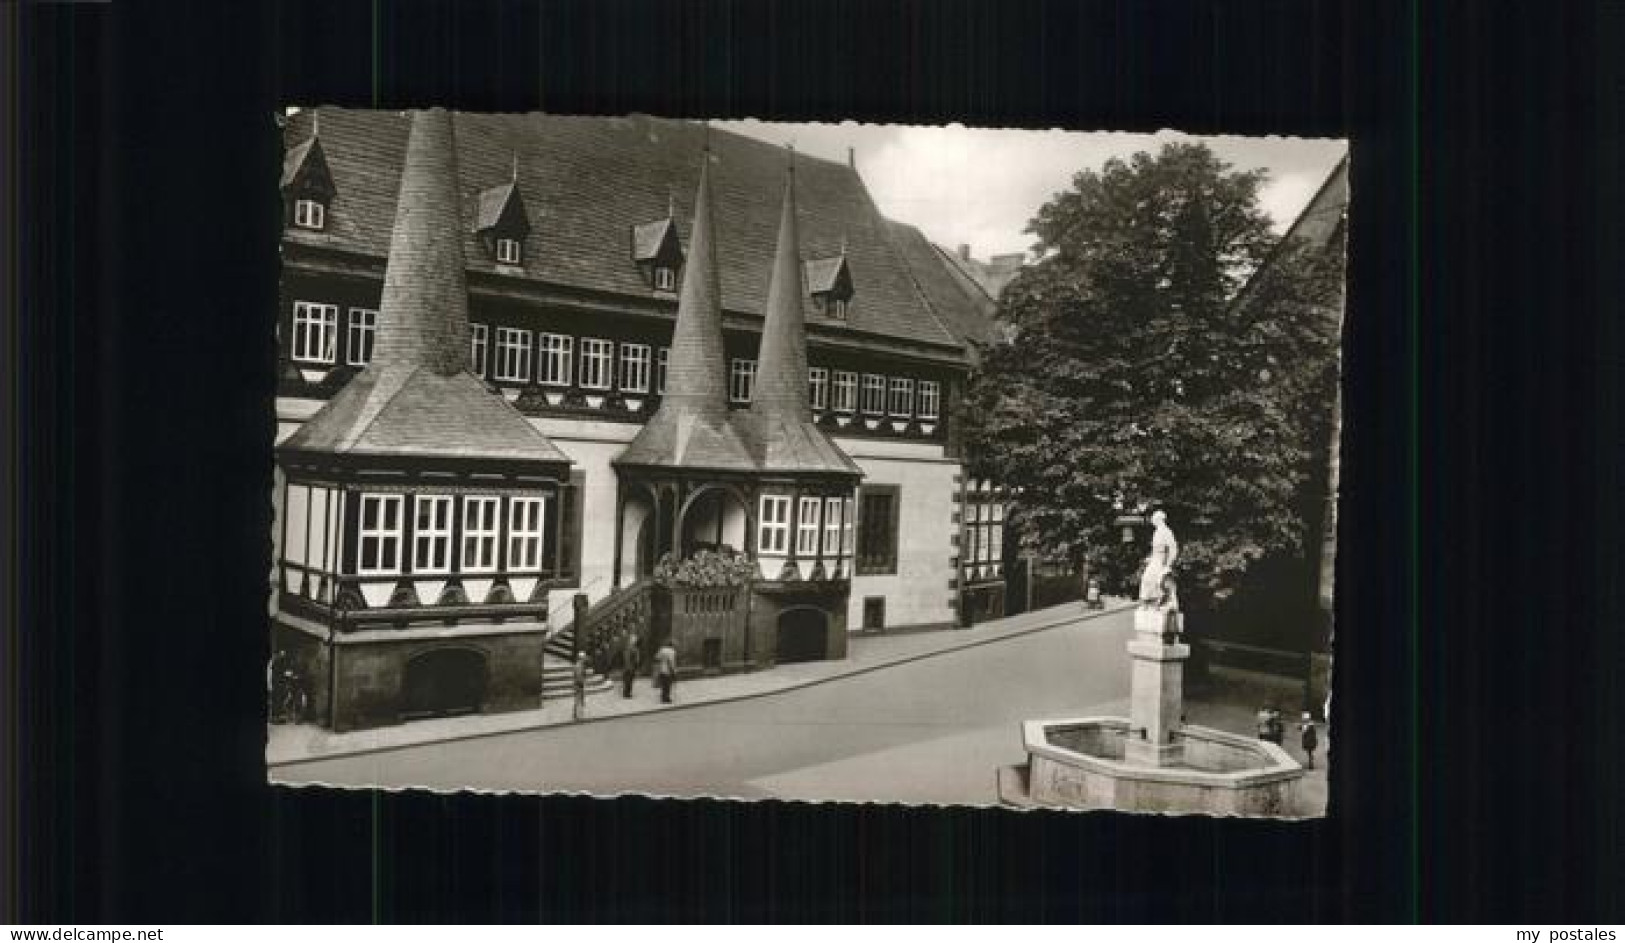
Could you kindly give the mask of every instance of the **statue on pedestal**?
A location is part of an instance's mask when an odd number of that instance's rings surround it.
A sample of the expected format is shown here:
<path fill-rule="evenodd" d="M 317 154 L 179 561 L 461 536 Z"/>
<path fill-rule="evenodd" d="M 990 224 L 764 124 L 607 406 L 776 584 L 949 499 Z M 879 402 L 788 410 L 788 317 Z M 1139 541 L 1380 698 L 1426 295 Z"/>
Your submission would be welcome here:
<path fill-rule="evenodd" d="M 1151 541 L 1151 550 L 1141 574 L 1138 597 L 1141 607 L 1158 608 L 1170 605 L 1177 610 L 1177 595 L 1171 576 L 1173 565 L 1178 558 L 1179 548 L 1174 533 L 1168 525 L 1166 512 L 1159 510 L 1152 514 L 1151 519 L 1154 529 Z"/>

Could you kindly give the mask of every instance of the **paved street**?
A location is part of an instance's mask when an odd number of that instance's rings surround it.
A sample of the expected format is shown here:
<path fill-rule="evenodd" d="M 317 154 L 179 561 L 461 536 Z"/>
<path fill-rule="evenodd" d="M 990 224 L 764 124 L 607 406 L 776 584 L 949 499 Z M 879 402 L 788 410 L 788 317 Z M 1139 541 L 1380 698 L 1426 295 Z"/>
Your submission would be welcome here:
<path fill-rule="evenodd" d="M 995 768 L 1024 760 L 1017 722 L 1030 718 L 1123 709 L 1129 682 L 1124 644 L 1131 631 L 1130 613 L 1120 612 L 785 692 L 667 712 L 629 716 L 578 726 L 541 729 L 281 766 L 272 771 L 276 781 L 362 786 L 419 786 L 444 790 L 468 787 L 485 790 L 627 792 L 665 795 L 995 804 Z"/>

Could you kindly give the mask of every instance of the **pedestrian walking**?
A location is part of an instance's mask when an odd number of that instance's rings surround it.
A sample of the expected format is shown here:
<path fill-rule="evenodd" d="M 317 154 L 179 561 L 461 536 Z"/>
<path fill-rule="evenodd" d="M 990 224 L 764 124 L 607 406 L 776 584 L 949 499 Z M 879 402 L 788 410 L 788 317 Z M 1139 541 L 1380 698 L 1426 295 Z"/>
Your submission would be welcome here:
<path fill-rule="evenodd" d="M 641 653 L 638 646 L 638 637 L 634 634 L 629 633 L 621 654 L 622 684 L 623 698 L 630 699 L 632 695 L 635 676 L 640 666 L 641 658 Z"/>
<path fill-rule="evenodd" d="M 661 691 L 661 703 L 672 703 L 672 692 L 676 678 L 676 653 L 671 641 L 667 640 L 654 655 L 654 665 L 655 685 Z"/>
<path fill-rule="evenodd" d="M 1318 746 L 1318 726 L 1311 712 L 1304 711 L 1299 724 L 1300 730 L 1300 745 L 1307 758 L 1307 769 L 1315 769 L 1314 754 Z"/>
<path fill-rule="evenodd" d="M 578 721 L 586 717 L 586 690 L 588 671 L 586 653 L 578 653 L 573 670 L 572 680 L 574 696 L 573 719 Z"/>
<path fill-rule="evenodd" d="M 1273 727 L 1271 710 L 1267 705 L 1260 707 L 1255 718 L 1255 727 L 1256 735 L 1259 740 L 1267 742 L 1271 740 Z"/>

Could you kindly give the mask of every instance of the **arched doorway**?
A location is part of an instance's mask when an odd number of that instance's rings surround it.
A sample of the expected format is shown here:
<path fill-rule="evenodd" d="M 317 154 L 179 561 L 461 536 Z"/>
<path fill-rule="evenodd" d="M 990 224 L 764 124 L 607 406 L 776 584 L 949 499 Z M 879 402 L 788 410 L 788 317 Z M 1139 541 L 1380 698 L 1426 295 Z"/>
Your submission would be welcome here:
<path fill-rule="evenodd" d="M 459 647 L 434 649 L 417 654 L 406 662 L 402 687 L 401 711 L 402 719 L 455 715 L 479 712 L 484 701 L 488 674 L 485 654 L 477 650 Z"/>
<path fill-rule="evenodd" d="M 820 660 L 825 657 L 828 646 L 828 616 L 821 610 L 808 607 L 797 607 L 779 614 L 777 628 L 776 662 L 787 663 Z"/>

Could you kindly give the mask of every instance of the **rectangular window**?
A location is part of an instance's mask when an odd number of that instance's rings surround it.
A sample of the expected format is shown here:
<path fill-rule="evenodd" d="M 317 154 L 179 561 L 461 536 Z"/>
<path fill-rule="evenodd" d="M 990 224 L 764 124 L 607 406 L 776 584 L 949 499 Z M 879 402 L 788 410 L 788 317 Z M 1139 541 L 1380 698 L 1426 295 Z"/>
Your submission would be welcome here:
<path fill-rule="evenodd" d="M 1003 562 L 1003 537 L 1004 529 L 1001 524 L 994 524 L 989 529 L 989 534 L 991 538 L 991 558 L 993 562 Z"/>
<path fill-rule="evenodd" d="M 462 546 L 460 569 L 465 573 L 491 572 L 497 568 L 497 542 L 500 529 L 499 512 L 500 498 L 493 496 L 466 496 L 464 500 Z"/>
<path fill-rule="evenodd" d="M 403 495 L 364 494 L 361 498 L 358 571 L 362 574 L 398 574 L 400 569 L 399 553 L 403 520 Z"/>
<path fill-rule="evenodd" d="M 897 486 L 870 486 L 862 489 L 860 496 L 857 559 L 857 571 L 861 574 L 891 574 L 896 572 L 898 537 L 899 492 Z"/>
<path fill-rule="evenodd" d="M 485 377 L 488 345 L 488 325 L 475 323 L 470 325 L 471 357 L 471 368 L 474 373 L 481 378 Z"/>
<path fill-rule="evenodd" d="M 760 518 L 758 548 L 758 553 L 781 555 L 787 551 L 788 538 L 790 498 L 786 496 L 762 495 L 760 502 Z"/>
<path fill-rule="evenodd" d="M 620 387 L 624 392 L 648 393 L 649 389 L 651 351 L 650 345 L 622 343 L 621 348 L 621 366 Z"/>
<path fill-rule="evenodd" d="M 320 230 L 325 227 L 325 207 L 319 201 L 304 199 L 295 201 L 295 225 L 301 228 Z"/>
<path fill-rule="evenodd" d="M 841 540 L 841 556 L 849 556 L 853 553 L 855 526 L 855 501 L 851 498 L 845 498 L 842 505 L 843 513 L 843 524 Z"/>
<path fill-rule="evenodd" d="M 529 382 L 530 376 L 531 335 L 527 330 L 504 327 L 497 327 L 495 378 L 502 381 Z"/>
<path fill-rule="evenodd" d="M 542 564 L 541 552 L 544 520 L 544 499 L 540 497 L 515 497 L 510 499 L 509 526 L 509 545 L 507 565 L 509 571 L 541 569 Z"/>
<path fill-rule="evenodd" d="M 839 555 L 842 532 L 842 521 L 841 516 L 843 501 L 839 498 L 826 498 L 824 504 L 824 525 L 822 554 L 827 557 L 834 557 Z"/>
<path fill-rule="evenodd" d="M 496 258 L 499 263 L 517 265 L 520 260 L 520 241 L 510 238 L 498 238 L 496 242 Z"/>
<path fill-rule="evenodd" d="M 572 375 L 573 338 L 569 336 L 543 332 L 538 334 L 539 359 L 538 382 L 545 385 L 558 386 L 570 386 Z"/>
<path fill-rule="evenodd" d="M 755 360 L 735 358 L 731 363 L 730 374 L 730 400 L 735 403 L 750 403 L 753 394 L 757 365 Z"/>
<path fill-rule="evenodd" d="M 921 419 L 935 419 L 939 418 L 940 402 L 940 387 L 938 381 L 922 380 L 919 383 L 919 409 L 918 414 Z"/>
<path fill-rule="evenodd" d="M 914 388 L 914 381 L 906 378 L 891 378 L 891 392 L 889 412 L 893 417 L 910 417 L 913 412 Z"/>
<path fill-rule="evenodd" d="M 415 497 L 413 571 L 420 574 L 445 573 L 450 571 L 450 544 L 452 536 L 453 497 L 447 496 L 419 495 Z"/>
<path fill-rule="evenodd" d="M 857 393 L 857 374 L 853 372 L 836 370 L 834 374 L 833 389 L 833 410 L 840 412 L 852 412 L 856 409 Z"/>
<path fill-rule="evenodd" d="M 669 355 L 669 348 L 663 347 L 658 350 L 656 365 L 656 393 L 662 395 L 666 390 Z"/>
<path fill-rule="evenodd" d="M 655 267 L 654 274 L 654 284 L 656 289 L 662 291 L 674 291 L 676 287 L 676 277 L 673 269 L 666 266 Z"/>
<path fill-rule="evenodd" d="M 614 345 L 612 341 L 594 338 L 581 338 L 581 359 L 579 385 L 585 389 L 608 389 L 612 386 L 614 353 Z"/>
<path fill-rule="evenodd" d="M 828 407 L 829 373 L 828 368 L 812 367 L 809 370 L 809 397 L 812 408 L 822 410 Z"/>
<path fill-rule="evenodd" d="M 863 388 L 862 411 L 867 414 L 876 415 L 881 415 L 885 413 L 887 384 L 884 376 L 869 374 L 865 374 L 863 378 Z"/>
<path fill-rule="evenodd" d="M 820 525 L 819 516 L 821 501 L 818 497 L 803 497 L 799 499 L 798 510 L 796 552 L 798 556 L 814 556 L 818 553 Z"/>
<path fill-rule="evenodd" d="M 373 343 L 376 332 L 377 310 L 351 308 L 349 312 L 347 344 L 347 361 L 350 365 L 363 366 L 369 363 L 372 357 Z"/>
<path fill-rule="evenodd" d="M 295 302 L 294 309 L 292 357 L 296 361 L 327 364 L 335 363 L 338 306 L 306 302 Z"/>

